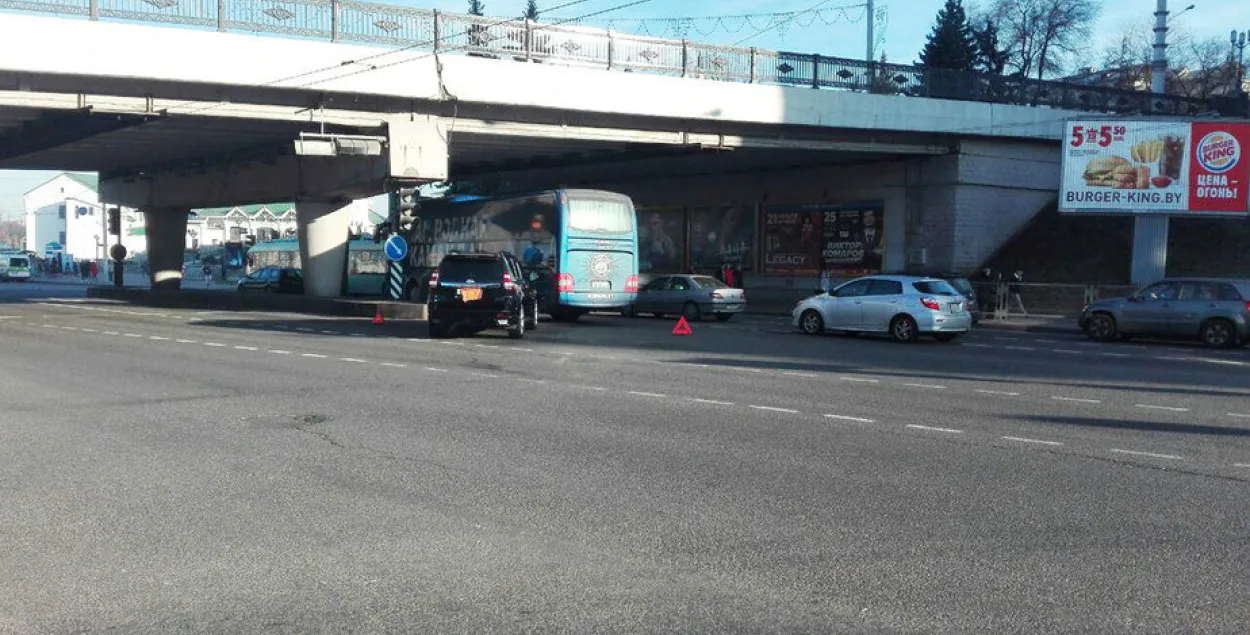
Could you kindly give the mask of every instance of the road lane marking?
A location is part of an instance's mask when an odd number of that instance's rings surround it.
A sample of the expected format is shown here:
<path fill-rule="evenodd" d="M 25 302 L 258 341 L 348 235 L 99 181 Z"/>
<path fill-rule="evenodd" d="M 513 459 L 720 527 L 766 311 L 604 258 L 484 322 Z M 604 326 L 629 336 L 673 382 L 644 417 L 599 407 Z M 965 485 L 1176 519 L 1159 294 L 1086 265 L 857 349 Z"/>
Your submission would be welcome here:
<path fill-rule="evenodd" d="M 524 383 L 543 384 L 549 383 L 547 380 L 519 377 L 515 380 Z"/>
<path fill-rule="evenodd" d="M 628 394 L 639 396 L 649 397 L 656 398 L 664 398 L 668 396 L 666 395 L 657 393 L 634 391 L 628 391 Z"/>
<path fill-rule="evenodd" d="M 158 341 L 168 341 L 170 338 L 158 336 L 149 336 L 150 341 L 151 340 Z"/>
<path fill-rule="evenodd" d="M 1233 360 L 1227 360 L 1211 358 L 1202 358 L 1195 361 L 1202 361 L 1208 363 L 1238 366 L 1246 366 L 1245 362 Z"/>
<path fill-rule="evenodd" d="M 823 416 L 830 419 L 872 424 L 877 422 L 875 420 L 866 418 L 832 414 L 826 414 Z"/>
<path fill-rule="evenodd" d="M 321 359 L 326 359 L 326 355 L 311 353 L 304 353 L 300 355 L 308 358 Z"/>
<path fill-rule="evenodd" d="M 1051 353 L 1064 354 L 1070 354 L 1081 355 L 1085 353 L 1083 351 L 1067 349 L 1051 349 Z"/>
<path fill-rule="evenodd" d="M 1186 357 L 1164 356 L 1156 356 L 1155 359 L 1165 361 L 1191 361 L 1192 358 Z"/>
<path fill-rule="evenodd" d="M 907 387 L 919 388 L 926 389 L 946 389 L 946 386 L 929 384 L 907 383 L 902 384 Z"/>
<path fill-rule="evenodd" d="M 486 349 L 494 349 L 501 348 L 497 345 L 478 344 L 474 344 L 474 347 Z"/>
<path fill-rule="evenodd" d="M 604 387 L 596 386 L 589 386 L 572 384 L 571 387 L 599 392 L 606 392 L 608 389 Z"/>
<path fill-rule="evenodd" d="M 848 382 L 867 383 L 880 383 L 880 380 L 876 379 L 861 378 L 849 377 L 839 377 L 839 380 Z"/>
<path fill-rule="evenodd" d="M 268 352 L 272 354 L 285 355 L 289 355 L 290 351 L 279 349 L 268 349 L 267 353 Z"/>
<path fill-rule="evenodd" d="M 1051 446 L 1062 446 L 1063 443 L 1055 441 L 1051 441 L 1027 438 L 1010 436 L 1003 436 L 1002 439 L 1012 441 L 1024 443 L 1039 444 Z"/>
<path fill-rule="evenodd" d="M 339 359 L 341 361 L 351 363 L 355 363 L 364 364 L 368 363 L 367 360 L 360 359 L 356 358 L 344 357 Z"/>
<path fill-rule="evenodd" d="M 144 337 L 140 334 L 130 333 L 126 333 L 122 336 L 129 338 L 140 338 Z"/>
<path fill-rule="evenodd" d="M 792 409 L 775 407 L 754 405 L 749 405 L 749 408 L 761 411 L 774 412 L 790 414 L 799 414 L 799 411 Z"/>
<path fill-rule="evenodd" d="M 1036 349 L 1032 347 L 1018 346 L 1006 346 L 1004 350 L 1025 351 L 1035 351 Z"/>
<path fill-rule="evenodd" d="M 1250 419 L 1250 414 L 1234 413 L 1227 413 L 1227 416 L 1237 418 L 1241 418 Z"/>
<path fill-rule="evenodd" d="M 736 366 L 730 366 L 731 369 L 740 371 L 744 372 L 757 373 L 763 373 L 764 371 L 760 369 L 751 368 Z"/>
<path fill-rule="evenodd" d="M 1250 468 L 1250 463 L 1236 463 L 1235 462 L 1234 467 L 1243 468 Z"/>
<path fill-rule="evenodd" d="M 444 373 L 450 372 L 448 370 L 440 368 L 432 367 L 424 367 L 424 370 L 431 372 Z"/>
<path fill-rule="evenodd" d="M 927 426 L 914 424 L 909 424 L 905 427 L 920 430 L 956 434 L 963 433 L 963 430 Z"/>
<path fill-rule="evenodd" d="M 104 334 L 107 335 L 111 335 L 115 336 L 120 334 L 119 333 L 115 331 L 104 331 L 103 335 Z"/>
<path fill-rule="evenodd" d="M 1059 342 L 1058 340 L 1042 339 L 1033 339 L 1032 342 L 1037 343 L 1054 344 Z"/>
<path fill-rule="evenodd" d="M 186 339 L 177 339 L 175 340 L 177 343 L 190 344 L 197 343 L 197 341 L 196 340 Z"/>
<path fill-rule="evenodd" d="M 962 343 L 962 346 L 966 347 L 977 348 L 992 348 L 992 345 L 987 344 L 973 343 Z"/>
<path fill-rule="evenodd" d="M 692 402 L 693 401 L 697 403 L 710 405 L 729 406 L 733 406 L 736 405 L 732 402 L 721 401 L 708 399 L 698 398 L 692 398 Z"/>
<path fill-rule="evenodd" d="M 320 334 L 329 335 L 340 335 L 344 334 L 340 331 L 326 330 L 322 330 L 321 329 Z"/>
<path fill-rule="evenodd" d="M 1017 337 L 1012 337 L 999 336 L 992 338 L 998 341 L 1017 341 L 1021 338 Z"/>
<path fill-rule="evenodd" d="M 499 378 L 499 375 L 492 374 L 488 373 L 477 372 L 473 372 L 469 374 L 475 377 L 491 379 L 495 379 Z"/>
<path fill-rule="evenodd" d="M 226 345 L 221 343 L 211 342 L 205 342 L 204 345 L 210 347 L 225 347 Z"/>
<path fill-rule="evenodd" d="M 239 350 L 254 351 L 258 350 L 257 347 L 251 346 L 245 346 L 237 345 L 232 348 Z"/>
<path fill-rule="evenodd" d="M 466 342 L 454 342 L 444 341 L 439 343 L 446 346 L 467 346 Z"/>
<path fill-rule="evenodd" d="M 1182 456 L 1162 454 L 1158 453 L 1147 452 L 1117 449 L 1112 448 L 1110 452 L 1114 453 L 1149 457 L 1156 458 L 1174 460 L 1183 460 Z"/>
<path fill-rule="evenodd" d="M 975 390 L 976 393 L 991 395 L 1008 396 L 1020 396 L 1022 393 L 1005 391 L 987 390 Z"/>
<path fill-rule="evenodd" d="M 786 376 L 800 377 L 807 378 L 815 378 L 818 376 L 816 374 L 788 371 L 781 373 Z"/>
<path fill-rule="evenodd" d="M 85 332 L 92 333 L 96 333 L 97 331 L 96 329 L 88 328 L 85 327 L 80 329 L 82 330 L 80 331 Z"/>
<path fill-rule="evenodd" d="M 514 347 L 509 347 L 509 350 L 524 352 L 534 352 L 534 349 L 528 348 L 517 347 L 513 346 Z"/>
<path fill-rule="evenodd" d="M 77 327 L 69 326 L 63 326 L 59 328 L 61 328 L 64 330 L 74 331 L 78 331 Z"/>
<path fill-rule="evenodd" d="M 408 366 L 400 363 L 382 362 L 381 361 L 380 365 L 385 367 L 398 368 L 405 368 Z"/>
<path fill-rule="evenodd" d="M 1052 396 L 1051 399 L 1060 401 L 1077 403 L 1096 404 L 1102 403 L 1102 400 L 1092 399 L 1086 399 L 1061 396 Z"/>
<path fill-rule="evenodd" d="M 422 344 L 427 343 L 431 343 L 431 340 L 416 338 L 407 338 L 407 341 L 415 343 L 420 343 Z"/>
<path fill-rule="evenodd" d="M 1106 357 L 1121 358 L 1129 358 L 1133 356 L 1129 354 L 1119 353 L 1103 352 L 1099 354 Z"/>
<path fill-rule="evenodd" d="M 1154 410 L 1173 412 L 1189 412 L 1189 408 L 1161 406 L 1145 404 L 1135 404 L 1135 408 Z"/>

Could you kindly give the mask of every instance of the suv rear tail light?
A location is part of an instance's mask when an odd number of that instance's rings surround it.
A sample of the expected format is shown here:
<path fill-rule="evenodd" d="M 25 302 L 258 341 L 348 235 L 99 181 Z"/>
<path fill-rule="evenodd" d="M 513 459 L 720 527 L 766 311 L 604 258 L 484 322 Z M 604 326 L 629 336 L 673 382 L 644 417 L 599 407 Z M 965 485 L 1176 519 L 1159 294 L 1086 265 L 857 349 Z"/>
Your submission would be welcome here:
<path fill-rule="evenodd" d="M 503 274 L 502 283 L 503 289 L 509 293 L 515 292 L 517 288 L 510 272 L 505 271 Z"/>
<path fill-rule="evenodd" d="M 431 274 L 429 281 L 429 287 L 434 288 L 438 287 L 439 283 L 439 273 L 436 271 Z"/>
<path fill-rule="evenodd" d="M 1250 312 L 1250 301 L 1246 301 L 1245 303 L 1245 307 L 1248 312 Z"/>
<path fill-rule="evenodd" d="M 559 292 L 570 292 L 574 290 L 575 282 L 573 275 L 569 273 L 560 273 L 557 277 L 557 288 Z"/>
<path fill-rule="evenodd" d="M 937 300 L 929 297 L 922 297 L 921 300 L 922 305 L 926 308 L 935 311 L 940 311 L 940 306 Z"/>
<path fill-rule="evenodd" d="M 639 279 L 637 274 L 631 274 L 626 278 L 625 287 L 625 292 L 630 293 L 636 293 L 639 289 Z"/>

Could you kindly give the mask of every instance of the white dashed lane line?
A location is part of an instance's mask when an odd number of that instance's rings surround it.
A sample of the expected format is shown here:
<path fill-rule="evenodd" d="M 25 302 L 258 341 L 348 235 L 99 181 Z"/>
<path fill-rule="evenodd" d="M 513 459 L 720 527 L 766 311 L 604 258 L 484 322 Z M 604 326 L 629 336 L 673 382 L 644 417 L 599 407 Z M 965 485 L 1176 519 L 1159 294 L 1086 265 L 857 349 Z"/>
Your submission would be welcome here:
<path fill-rule="evenodd" d="M 1052 349 L 1050 352 L 1058 354 L 1066 354 L 1083 355 L 1085 352 L 1077 350 L 1061 349 Z"/>
<path fill-rule="evenodd" d="M 692 398 L 693 402 L 707 405 L 728 406 L 733 406 L 736 405 L 732 402 L 730 402 L 699 398 Z"/>
<path fill-rule="evenodd" d="M 290 351 L 279 349 L 268 349 L 267 352 L 273 354 L 283 355 L 287 355 L 291 354 Z"/>
<path fill-rule="evenodd" d="M 1063 442 L 1051 441 L 1011 436 L 1003 436 L 1002 439 L 1005 440 L 1023 443 L 1036 444 L 1051 446 L 1062 446 Z"/>
<path fill-rule="evenodd" d="M 133 333 L 126 333 L 122 336 L 129 338 L 142 338 L 143 336 L 144 335 Z"/>
<path fill-rule="evenodd" d="M 833 414 L 825 414 L 824 417 L 830 419 L 836 420 L 870 424 L 877 423 L 874 419 Z"/>
<path fill-rule="evenodd" d="M 755 410 L 788 414 L 799 414 L 799 411 L 794 409 L 766 406 L 751 405 L 748 407 Z"/>
<path fill-rule="evenodd" d="M 841 381 L 857 383 L 880 383 L 880 380 L 876 379 L 863 378 L 849 377 L 839 377 L 840 382 Z"/>
<path fill-rule="evenodd" d="M 1135 404 L 1135 407 L 1141 409 L 1155 410 L 1171 412 L 1190 412 L 1189 408 L 1161 406 L 1145 404 Z"/>
<path fill-rule="evenodd" d="M 187 344 L 193 344 L 198 342 L 196 340 L 186 339 L 176 339 L 175 341 L 176 343 Z"/>
<path fill-rule="evenodd" d="M 386 362 L 381 362 L 380 365 L 385 367 L 394 368 L 406 368 L 408 365 L 398 363 Z"/>
<path fill-rule="evenodd" d="M 434 367 L 425 367 L 422 369 L 429 372 L 442 373 L 446 373 L 450 371 L 440 368 Z"/>
<path fill-rule="evenodd" d="M 628 391 L 627 395 L 628 394 L 638 396 L 648 397 L 653 398 L 664 398 L 668 395 L 657 393 L 637 391 Z"/>
<path fill-rule="evenodd" d="M 365 364 L 369 363 L 365 360 L 356 358 L 345 357 L 341 357 L 340 361 L 351 363 Z"/>
<path fill-rule="evenodd" d="M 1018 392 L 990 390 L 979 389 L 974 391 L 975 392 L 981 394 L 1003 396 L 1008 396 L 1017 397 L 1022 395 Z"/>
<path fill-rule="evenodd" d="M 962 434 L 963 430 L 927 426 L 915 424 L 909 424 L 904 427 L 918 430 L 956 434 Z"/>
<path fill-rule="evenodd" d="M 225 347 L 226 345 L 221 343 L 211 342 L 205 342 L 204 345 L 208 347 Z"/>
<path fill-rule="evenodd" d="M 237 350 L 254 351 L 258 350 L 257 347 L 251 346 L 247 346 L 237 345 L 232 348 Z"/>
<path fill-rule="evenodd" d="M 1250 419 L 1250 414 L 1236 413 L 1227 413 L 1227 416 L 1231 417 L 1236 418 Z"/>
<path fill-rule="evenodd" d="M 303 357 L 318 359 L 326 359 L 327 357 L 326 355 L 310 353 L 304 353 L 300 355 Z"/>
<path fill-rule="evenodd" d="M 155 341 L 168 341 L 170 338 L 158 336 L 149 336 L 149 339 Z"/>
<path fill-rule="evenodd" d="M 1054 400 L 1074 403 L 1097 404 L 1101 404 L 1102 400 L 1092 399 L 1087 399 L 1070 397 L 1060 396 L 1053 396 L 1050 398 Z"/>
<path fill-rule="evenodd" d="M 944 390 L 948 387 L 941 385 L 926 384 L 912 383 L 904 383 L 903 385 L 908 387 L 925 389 L 938 390 Z"/>
<path fill-rule="evenodd" d="M 1128 450 L 1112 448 L 1109 452 L 1120 454 L 1139 456 L 1162 459 L 1173 460 L 1184 460 L 1181 456 L 1149 452 Z"/>
<path fill-rule="evenodd" d="M 1004 350 L 1021 351 L 1034 351 L 1038 349 L 1032 347 L 1018 346 L 1006 346 Z"/>

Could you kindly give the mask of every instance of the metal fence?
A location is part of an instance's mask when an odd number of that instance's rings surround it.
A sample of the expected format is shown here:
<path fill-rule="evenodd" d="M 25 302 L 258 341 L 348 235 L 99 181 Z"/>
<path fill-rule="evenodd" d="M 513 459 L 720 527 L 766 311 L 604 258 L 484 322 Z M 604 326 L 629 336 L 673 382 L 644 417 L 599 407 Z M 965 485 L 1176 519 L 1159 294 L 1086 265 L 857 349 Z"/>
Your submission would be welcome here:
<path fill-rule="evenodd" d="M 390 5 L 342 0 L 0 0 L 0 8 L 70 15 L 215 28 L 220 31 L 244 31 L 483 56 L 726 81 L 785 85 L 872 93 L 1048 107 L 1106 113 L 1184 115 L 1214 112 L 1233 116 L 1246 112 L 1246 100 L 1229 98 L 1199 99 L 1177 96 L 1155 96 L 1143 92 L 832 57 L 639 36 L 564 24 L 547 24 L 522 20 L 503 20 Z"/>
<path fill-rule="evenodd" d="M 1084 306 L 1100 299 L 1128 296 L 1139 287 L 1128 285 L 1036 283 L 1012 283 L 1008 281 L 974 282 L 973 286 L 979 303 L 981 316 L 986 319 L 1002 319 L 1042 315 L 1058 315 L 1071 318 L 1079 315 Z M 1019 294 L 1019 304 L 1013 296 L 1013 291 Z"/>

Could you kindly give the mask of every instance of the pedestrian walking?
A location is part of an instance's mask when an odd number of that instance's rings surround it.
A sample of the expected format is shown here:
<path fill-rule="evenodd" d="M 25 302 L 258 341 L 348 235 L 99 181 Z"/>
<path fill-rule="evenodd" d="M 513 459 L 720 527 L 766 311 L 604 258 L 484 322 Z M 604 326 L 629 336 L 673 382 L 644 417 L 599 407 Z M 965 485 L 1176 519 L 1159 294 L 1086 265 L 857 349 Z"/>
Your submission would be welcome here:
<path fill-rule="evenodd" d="M 205 287 L 211 286 L 212 282 L 212 276 L 211 267 L 209 264 L 205 263 L 202 270 L 204 275 Z"/>

